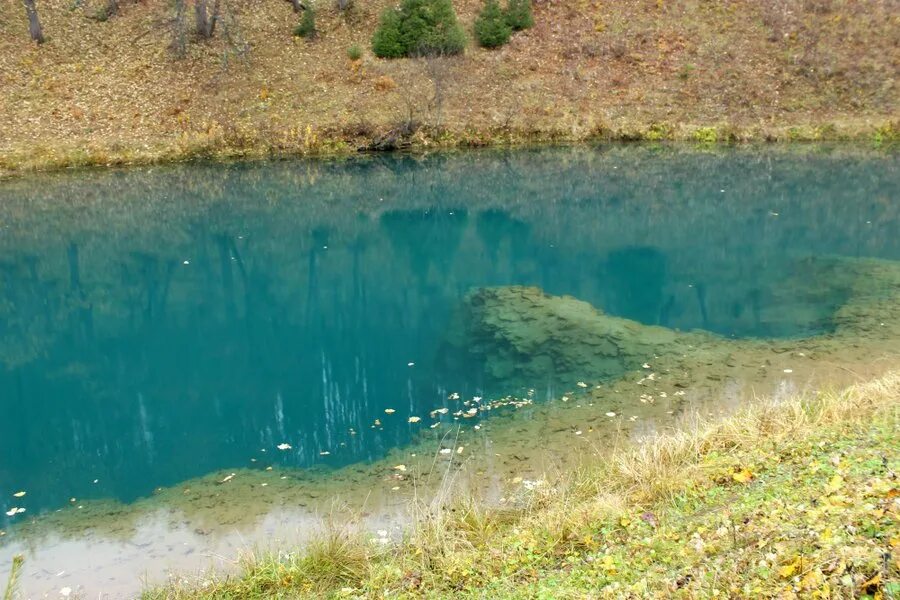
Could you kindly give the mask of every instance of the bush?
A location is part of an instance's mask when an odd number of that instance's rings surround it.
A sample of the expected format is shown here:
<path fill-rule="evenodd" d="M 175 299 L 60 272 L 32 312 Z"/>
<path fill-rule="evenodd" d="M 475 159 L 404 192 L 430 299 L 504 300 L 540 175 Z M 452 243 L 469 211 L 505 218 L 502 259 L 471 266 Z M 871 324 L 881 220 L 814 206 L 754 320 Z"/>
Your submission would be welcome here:
<path fill-rule="evenodd" d="M 512 33 L 512 27 L 507 21 L 497 0 L 485 0 L 485 4 L 474 23 L 474 31 L 476 39 L 481 47 L 494 48 L 507 44 Z"/>
<path fill-rule="evenodd" d="M 353 61 L 359 61 L 362 57 L 362 49 L 357 45 L 355 44 L 348 48 L 347 53 L 348 58 Z"/>
<path fill-rule="evenodd" d="M 372 39 L 372 48 L 375 55 L 384 58 L 399 58 L 405 55 L 406 51 L 405 46 L 401 38 L 401 17 L 400 12 L 396 9 L 391 8 L 386 10 L 382 14 L 380 23 Z"/>
<path fill-rule="evenodd" d="M 505 14 L 507 24 L 515 31 L 519 31 L 530 28 L 534 25 L 531 0 L 509 0 Z"/>
<path fill-rule="evenodd" d="M 450 0 L 403 0 L 399 8 L 386 10 L 382 15 L 379 25 L 372 39 L 373 52 L 378 56 L 384 58 L 397 58 L 405 56 L 417 56 L 452 55 L 461 53 L 465 47 L 466 41 L 465 34 L 458 22 Z"/>
<path fill-rule="evenodd" d="M 317 33 L 315 22 L 315 12 L 311 6 L 303 10 L 303 14 L 299 23 L 294 30 L 294 35 L 300 37 L 308 39 L 312 39 L 316 37 Z"/>

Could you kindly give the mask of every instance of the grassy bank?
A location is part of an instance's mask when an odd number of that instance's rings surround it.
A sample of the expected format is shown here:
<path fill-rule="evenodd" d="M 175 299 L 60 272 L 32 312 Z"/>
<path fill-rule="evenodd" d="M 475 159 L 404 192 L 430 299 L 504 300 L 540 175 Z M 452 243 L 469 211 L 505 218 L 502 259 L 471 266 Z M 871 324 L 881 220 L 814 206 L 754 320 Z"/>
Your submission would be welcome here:
<path fill-rule="evenodd" d="M 239 575 L 180 580 L 146 592 L 144 598 L 395 597 L 499 598 L 664 597 L 897 597 L 900 593 L 899 529 L 900 495 L 896 478 L 900 424 L 900 373 L 842 391 L 760 402 L 723 421 L 698 423 L 599 455 L 593 467 L 552 481 L 508 481 L 503 502 L 490 504 L 474 499 L 450 502 L 438 508 L 418 507 L 419 518 L 404 539 L 386 543 L 355 532 L 352 527 L 332 528 L 306 550 L 246 557 Z"/>
<path fill-rule="evenodd" d="M 222 25 L 210 39 L 173 38 L 174 2 L 118 0 L 115 13 L 108 13 L 109 0 L 41 0 L 37 3 L 48 41 L 38 46 L 29 40 L 24 10 L 18 5 L 0 13 L 0 172 L 93 165 L 142 164 L 193 159 L 351 153 L 361 149 L 415 149 L 611 140 L 675 140 L 708 143 L 747 141 L 853 140 L 880 143 L 897 139 L 898 121 L 896 66 L 899 56 L 897 18 L 885 0 L 809 0 L 710 2 L 695 0 L 622 0 L 615 2 L 534 2 L 534 28 L 514 34 L 510 43 L 494 51 L 475 46 L 470 33 L 482 0 L 456 0 L 453 4 L 470 42 L 461 56 L 432 59 L 378 59 L 369 45 L 380 15 L 394 0 L 349 3 L 345 11 L 324 0 L 315 3 L 318 37 L 309 41 L 291 35 L 300 17 L 282 1 L 222 0 Z"/>

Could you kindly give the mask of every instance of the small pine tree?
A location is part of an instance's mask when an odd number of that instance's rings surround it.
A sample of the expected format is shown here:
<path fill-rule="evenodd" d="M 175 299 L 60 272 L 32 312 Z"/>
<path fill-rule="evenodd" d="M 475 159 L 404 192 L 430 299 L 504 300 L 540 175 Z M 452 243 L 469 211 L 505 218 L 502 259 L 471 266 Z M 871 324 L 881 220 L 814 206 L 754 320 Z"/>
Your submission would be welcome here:
<path fill-rule="evenodd" d="M 396 9 L 390 8 L 382 12 L 380 23 L 373 36 L 372 43 L 372 48 L 375 55 L 382 58 L 400 58 L 406 54 L 406 50 L 402 40 L 401 31 L 401 15 Z"/>
<path fill-rule="evenodd" d="M 315 14 L 314 9 L 310 6 L 305 9 L 299 23 L 294 30 L 294 35 L 308 39 L 316 38 L 317 32 L 315 21 Z"/>
<path fill-rule="evenodd" d="M 453 55 L 460 54 L 464 51 L 466 43 L 466 34 L 457 19 L 451 0 L 425 0 L 425 19 L 427 26 L 425 31 L 416 44 L 409 49 L 409 54 L 418 55 Z"/>
<path fill-rule="evenodd" d="M 531 0 L 508 0 L 508 4 L 505 13 L 506 21 L 514 31 L 519 31 L 533 27 L 534 23 L 532 9 L 532 4 Z"/>
<path fill-rule="evenodd" d="M 403 0 L 398 9 L 390 9 L 382 13 L 380 24 L 372 39 L 373 52 L 378 56 L 384 58 L 396 58 L 404 56 L 414 56 L 446 54 L 451 55 L 463 52 L 466 44 L 466 36 L 456 17 L 451 0 Z"/>
<path fill-rule="evenodd" d="M 474 32 L 479 45 L 488 48 L 500 47 L 508 42 L 512 33 L 512 29 L 499 5 L 498 0 L 485 0 L 485 4 L 474 23 Z"/>

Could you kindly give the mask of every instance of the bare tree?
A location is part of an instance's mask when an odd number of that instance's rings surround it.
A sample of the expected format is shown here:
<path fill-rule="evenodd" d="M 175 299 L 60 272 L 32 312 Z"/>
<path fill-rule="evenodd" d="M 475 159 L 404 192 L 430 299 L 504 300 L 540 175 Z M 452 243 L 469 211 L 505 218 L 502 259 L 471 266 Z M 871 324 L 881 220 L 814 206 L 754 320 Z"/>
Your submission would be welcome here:
<path fill-rule="evenodd" d="M 454 65 L 453 57 L 447 55 L 443 52 L 424 54 L 421 59 L 423 61 L 425 74 L 431 82 L 433 87 L 432 94 L 428 107 L 432 113 L 432 125 L 439 130 L 443 125 L 443 111 L 447 89 L 452 83 L 452 69 Z"/>
<path fill-rule="evenodd" d="M 187 52 L 187 43 L 186 20 L 185 14 L 186 12 L 185 0 L 175 0 L 175 13 L 172 26 L 173 35 L 172 48 L 177 58 L 184 58 Z"/>
<path fill-rule="evenodd" d="M 29 31 L 32 40 L 39 44 L 43 43 L 45 40 L 42 28 L 35 3 L 35 0 L 23 0 L 23 2 L 29 22 Z"/>
<path fill-rule="evenodd" d="M 217 22 L 219 18 L 220 0 L 213 0 L 212 8 L 210 9 L 208 0 L 195 0 L 195 18 L 197 34 L 203 38 L 210 38 L 213 36 Z"/>
<path fill-rule="evenodd" d="M 299 13 L 304 10 L 305 10 L 305 6 L 301 0 L 288 0 L 291 4 L 295 13 Z"/>

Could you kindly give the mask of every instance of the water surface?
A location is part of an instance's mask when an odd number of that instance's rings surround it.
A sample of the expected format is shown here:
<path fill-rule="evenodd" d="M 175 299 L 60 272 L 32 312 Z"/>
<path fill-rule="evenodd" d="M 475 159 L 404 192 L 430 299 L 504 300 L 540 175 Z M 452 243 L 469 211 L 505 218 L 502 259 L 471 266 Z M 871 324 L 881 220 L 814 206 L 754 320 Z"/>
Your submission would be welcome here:
<path fill-rule="evenodd" d="M 683 331 L 701 329 L 729 338 L 798 338 L 830 332 L 833 314 L 847 298 L 803 266 L 809 257 L 867 257 L 900 260 L 900 166 L 895 155 L 805 149 L 799 152 L 748 149 L 710 153 L 635 147 L 472 153 L 422 158 L 376 157 L 340 162 L 315 161 L 159 167 L 27 177 L 0 186 L 0 509 L 27 508 L 25 514 L 0 518 L 7 540 L 15 539 L 15 522 L 86 499 L 107 497 L 127 503 L 170 485 L 223 468 L 285 466 L 325 469 L 380 458 L 428 426 L 407 420 L 448 404 L 448 395 L 495 397 L 535 387 L 539 401 L 576 382 L 551 371 L 537 381 L 492 378 L 452 342 L 459 310 L 469 290 L 485 286 L 530 285 L 579 298 L 612 315 Z"/>

